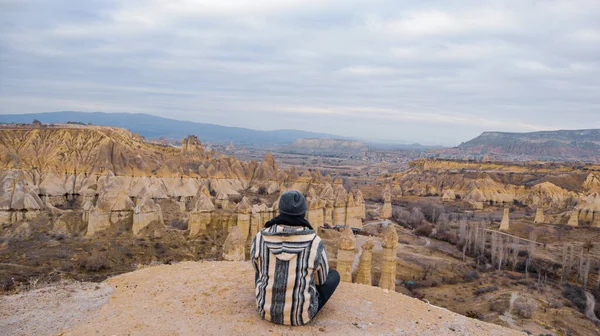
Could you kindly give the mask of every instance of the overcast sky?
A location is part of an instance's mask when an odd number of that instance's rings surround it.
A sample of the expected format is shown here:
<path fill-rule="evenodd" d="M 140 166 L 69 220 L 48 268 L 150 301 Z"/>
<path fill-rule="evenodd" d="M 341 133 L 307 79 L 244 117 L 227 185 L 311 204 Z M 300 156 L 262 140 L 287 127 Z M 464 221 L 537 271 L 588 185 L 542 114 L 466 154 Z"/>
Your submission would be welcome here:
<path fill-rule="evenodd" d="M 292 128 L 372 139 L 455 145 L 488 130 L 525 132 L 551 129 L 600 128 L 600 4 L 598 0 L 483 1 L 285 0 L 0 0 L 0 113 L 21 113 L 65 110 L 117 112 L 141 112 L 178 119 L 260 129 Z"/>

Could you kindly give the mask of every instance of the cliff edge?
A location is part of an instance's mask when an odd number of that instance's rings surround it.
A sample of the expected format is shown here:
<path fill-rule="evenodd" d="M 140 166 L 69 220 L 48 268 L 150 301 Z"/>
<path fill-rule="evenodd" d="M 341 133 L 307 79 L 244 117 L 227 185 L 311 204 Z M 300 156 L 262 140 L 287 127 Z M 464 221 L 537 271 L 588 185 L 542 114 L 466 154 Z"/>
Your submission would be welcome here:
<path fill-rule="evenodd" d="M 388 292 L 375 287 L 346 283 L 342 283 L 328 304 L 309 325 L 301 327 L 280 326 L 261 320 L 255 310 L 253 279 L 253 270 L 248 262 L 185 262 L 174 265 L 165 265 L 147 268 L 114 277 L 106 281 L 96 288 L 109 286 L 114 290 L 109 301 L 95 310 L 90 310 L 87 318 L 79 317 L 63 327 L 62 335 L 249 335 L 295 335 L 299 334 L 384 335 L 522 335 L 519 332 L 465 317 L 394 292 Z M 34 324 L 41 328 L 40 323 L 56 324 L 47 318 L 36 316 L 15 308 L 19 301 L 11 300 L 11 307 L 3 306 L 14 314 L 30 315 L 25 320 L 12 315 L 12 321 Z M 30 299 L 22 304 L 35 305 L 48 300 Z M 13 324 L 11 330 L 17 333 L 28 329 L 19 329 Z M 81 296 L 76 296 L 79 304 L 85 305 Z M 9 296 L 1 300 L 5 305 Z M 50 329 L 46 329 L 47 333 L 55 333 Z M 67 311 L 66 307 L 61 307 L 62 312 Z M 47 289 L 41 294 L 48 295 Z"/>

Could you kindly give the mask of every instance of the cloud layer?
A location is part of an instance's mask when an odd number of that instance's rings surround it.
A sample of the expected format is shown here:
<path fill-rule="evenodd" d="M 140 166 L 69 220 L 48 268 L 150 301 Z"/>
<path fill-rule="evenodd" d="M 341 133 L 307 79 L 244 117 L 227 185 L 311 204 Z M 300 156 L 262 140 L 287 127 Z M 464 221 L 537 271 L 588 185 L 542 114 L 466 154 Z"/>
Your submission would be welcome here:
<path fill-rule="evenodd" d="M 58 0 L 0 0 L 0 113 L 20 113 L 65 110 L 120 112 L 142 112 L 180 119 L 261 129 L 296 128 L 365 138 L 453 145 L 467 140 L 485 130 L 526 131 L 566 128 L 600 128 L 600 8 L 596 0 L 545 1 L 465 1 L 305 0 L 96 0 L 80 1 Z"/>

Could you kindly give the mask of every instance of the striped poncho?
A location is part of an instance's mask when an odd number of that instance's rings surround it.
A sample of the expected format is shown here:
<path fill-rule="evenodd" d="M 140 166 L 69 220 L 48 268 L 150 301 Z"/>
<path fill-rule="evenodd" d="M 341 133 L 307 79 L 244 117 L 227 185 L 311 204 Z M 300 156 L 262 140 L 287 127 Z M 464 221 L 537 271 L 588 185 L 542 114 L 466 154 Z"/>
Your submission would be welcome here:
<path fill-rule="evenodd" d="M 318 313 L 318 293 L 315 286 L 325 283 L 328 272 L 327 257 L 324 244 L 314 231 L 304 227 L 294 227 L 282 225 L 274 225 L 260 231 L 254 238 L 251 249 L 251 259 L 256 272 L 255 280 L 257 309 L 260 315 L 265 319 L 278 324 L 291 325 L 302 325 L 307 323 Z"/>

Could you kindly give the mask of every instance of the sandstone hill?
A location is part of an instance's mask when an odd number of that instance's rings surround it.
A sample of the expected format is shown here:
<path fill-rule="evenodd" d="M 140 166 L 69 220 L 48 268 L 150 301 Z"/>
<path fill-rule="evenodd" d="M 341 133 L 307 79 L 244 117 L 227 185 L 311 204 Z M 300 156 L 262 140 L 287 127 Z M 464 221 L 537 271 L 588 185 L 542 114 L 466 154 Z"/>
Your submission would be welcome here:
<path fill-rule="evenodd" d="M 69 122 L 80 122 L 85 124 L 104 125 L 129 129 L 148 138 L 155 138 L 164 137 L 168 139 L 180 139 L 190 134 L 197 134 L 201 141 L 226 144 L 233 141 L 237 144 L 258 145 L 271 145 L 275 144 L 282 145 L 292 143 L 295 139 L 308 137 L 329 138 L 339 137 L 334 135 L 296 130 L 283 130 L 263 131 L 237 127 L 229 127 L 211 124 L 177 120 L 139 113 L 110 113 L 96 112 L 92 113 L 63 111 L 31 114 L 8 114 L 0 115 L 0 123 L 21 123 L 30 124 L 35 119 L 47 124 L 63 124 Z"/>
<path fill-rule="evenodd" d="M 325 225 L 349 225 L 360 229 L 365 213 L 364 200 L 359 190 L 346 190 L 341 181 L 316 170 L 282 169 L 269 152 L 261 162 L 240 160 L 205 148 L 195 135 L 183 138 L 181 147 L 165 146 L 146 141 L 143 137 L 120 128 L 68 124 L 49 126 L 16 125 L 0 127 L 0 265 L 5 262 L 14 266 L 0 268 L 0 288 L 13 278 L 15 282 L 25 281 L 30 277 L 49 272 L 55 267 L 64 269 L 79 280 L 87 268 L 99 273 L 128 271 L 136 263 L 146 263 L 155 258 L 164 262 L 213 258 L 225 238 L 234 226 L 238 226 L 247 246 L 262 224 L 277 215 L 277 201 L 280 194 L 287 189 L 297 189 L 305 194 L 309 203 L 308 218 L 315 228 Z M 154 240 L 152 244 L 143 243 L 144 239 Z M 100 262 L 87 263 L 90 258 Z"/>
<path fill-rule="evenodd" d="M 11 335 L 39 334 L 84 335 L 201 335 L 306 335 L 310 334 L 341 335 L 521 335 L 522 333 L 462 316 L 395 292 L 389 292 L 376 287 L 346 283 L 342 283 L 323 311 L 307 326 L 297 327 L 280 326 L 261 320 L 256 312 L 253 285 L 253 270 L 248 262 L 185 262 L 180 264 L 151 267 L 114 277 L 97 287 L 98 294 L 86 288 L 88 300 L 80 290 L 74 290 L 72 298 L 65 298 L 56 305 L 63 314 L 54 314 L 49 318 L 43 314 L 31 315 L 41 305 L 52 300 L 53 291 L 34 292 L 24 295 L 0 298 L 0 326 Z M 97 309 L 93 309 L 107 292 L 107 285 L 114 290 L 109 301 Z M 87 313 L 81 314 L 79 307 L 86 307 Z"/>
<path fill-rule="evenodd" d="M 423 159 L 412 162 L 409 170 L 393 175 L 389 182 L 396 186 L 399 195 L 410 196 L 439 196 L 444 201 L 461 201 L 476 209 L 482 209 L 486 206 L 509 206 L 515 204 L 522 204 L 534 210 L 540 208 L 560 212 L 560 216 L 555 217 L 553 223 L 558 224 L 567 224 L 569 213 L 574 212 L 580 224 L 600 226 L 600 211 L 598 211 L 600 178 L 599 166 L 562 163 L 527 163 L 520 164 L 496 162 L 474 162 L 468 161 Z"/>
<path fill-rule="evenodd" d="M 436 153 L 451 155 L 473 155 L 480 156 L 489 155 L 508 159 L 513 158 L 541 159 L 551 161 L 560 161 L 564 160 L 577 161 L 590 161 L 597 162 L 600 152 L 600 129 L 589 129 L 587 130 L 566 130 L 525 133 L 485 132 L 478 137 L 462 144 L 455 148 L 440 150 Z"/>

